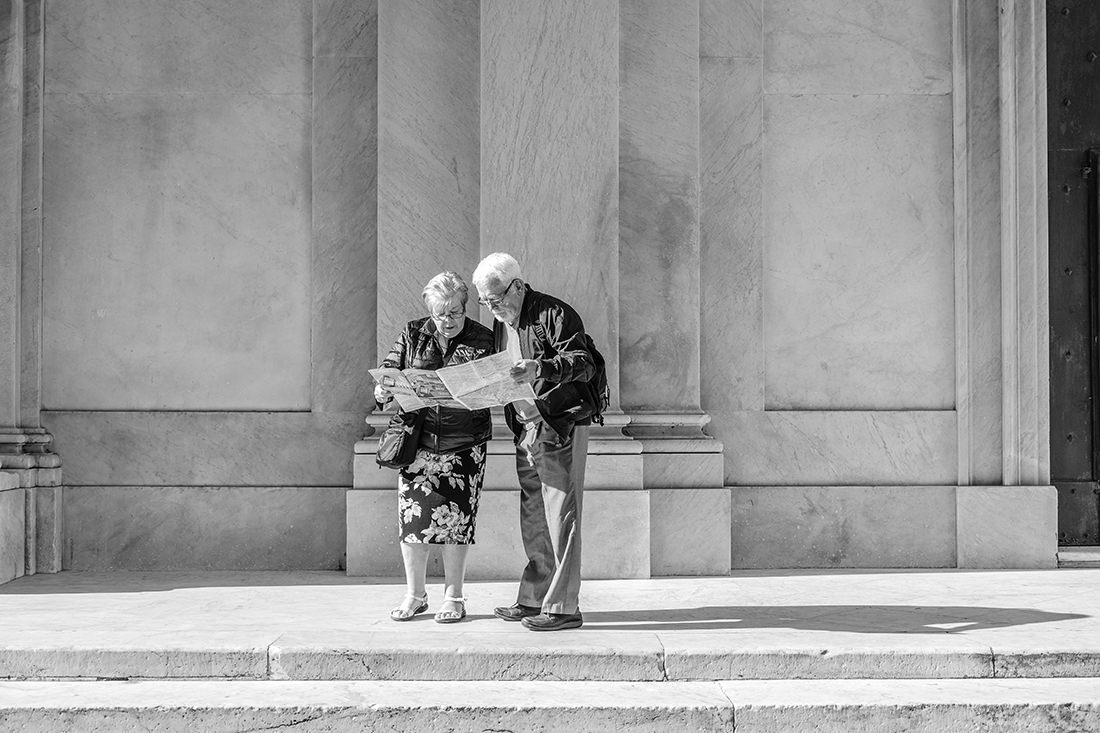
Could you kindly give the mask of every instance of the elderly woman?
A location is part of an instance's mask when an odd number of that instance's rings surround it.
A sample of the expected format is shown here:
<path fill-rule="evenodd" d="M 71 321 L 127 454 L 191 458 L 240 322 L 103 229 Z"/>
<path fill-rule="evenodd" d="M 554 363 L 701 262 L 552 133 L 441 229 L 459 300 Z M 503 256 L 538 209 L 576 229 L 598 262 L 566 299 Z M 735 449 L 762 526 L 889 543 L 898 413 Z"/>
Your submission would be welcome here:
<path fill-rule="evenodd" d="M 474 539 L 476 513 L 484 476 L 487 443 L 493 434 L 490 411 L 427 407 L 420 441 L 414 462 L 399 472 L 399 533 L 408 593 L 390 615 L 394 621 L 405 621 L 428 609 L 425 586 L 426 566 L 430 544 L 442 545 L 445 579 L 445 597 L 434 619 L 440 623 L 455 623 L 466 616 L 463 588 L 467 552 Z M 474 360 L 493 353 L 493 333 L 480 323 L 466 318 L 468 286 L 455 272 L 443 272 L 430 279 L 422 293 L 430 316 L 408 322 L 381 366 L 396 368 L 436 369 Z M 390 392 L 378 384 L 374 395 L 380 407 L 394 398 Z"/>

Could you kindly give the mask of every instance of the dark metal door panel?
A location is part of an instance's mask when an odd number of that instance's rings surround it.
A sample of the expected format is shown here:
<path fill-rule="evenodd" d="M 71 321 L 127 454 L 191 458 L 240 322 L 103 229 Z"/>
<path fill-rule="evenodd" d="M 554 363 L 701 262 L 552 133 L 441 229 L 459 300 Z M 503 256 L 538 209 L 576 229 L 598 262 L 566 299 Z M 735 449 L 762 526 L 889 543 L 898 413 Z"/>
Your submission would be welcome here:
<path fill-rule="evenodd" d="M 1049 246 L 1051 462 L 1052 479 L 1059 492 L 1059 540 L 1062 545 L 1100 545 L 1100 322 L 1100 189 L 1097 185 L 1100 147 L 1100 3 L 1095 0 L 1064 0 L 1047 3 Z"/>

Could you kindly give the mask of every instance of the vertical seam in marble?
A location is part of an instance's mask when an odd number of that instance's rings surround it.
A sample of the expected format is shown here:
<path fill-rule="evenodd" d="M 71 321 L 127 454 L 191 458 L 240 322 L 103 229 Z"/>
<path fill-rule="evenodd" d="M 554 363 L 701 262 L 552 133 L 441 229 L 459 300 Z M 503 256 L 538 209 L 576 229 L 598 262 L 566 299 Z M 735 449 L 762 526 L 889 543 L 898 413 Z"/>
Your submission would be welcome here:
<path fill-rule="evenodd" d="M 43 202 L 45 88 L 45 37 L 44 0 L 35 0 L 36 8 L 34 47 L 35 62 L 34 66 L 35 82 L 38 98 L 35 107 L 36 112 L 33 122 L 34 147 L 33 154 L 35 158 L 33 187 L 35 204 L 33 219 L 34 232 L 33 243 L 33 253 L 37 280 L 35 284 L 33 309 L 34 317 L 33 323 L 34 359 L 30 375 L 34 382 L 34 403 L 23 406 L 34 418 L 32 427 L 41 427 L 42 340 L 44 273 Z M 25 166 L 21 175 L 21 221 L 20 234 L 24 244 L 26 239 L 26 222 L 22 220 L 26 213 L 22 208 L 26 185 Z M 25 116 L 27 80 L 24 74 L 23 83 L 24 87 L 23 102 Z M 24 56 L 24 73 L 28 49 L 25 38 L 22 45 Z M 24 145 L 26 138 L 26 120 L 24 115 L 22 119 Z M 25 12 L 22 28 L 26 33 L 27 18 Z M 21 383 L 20 396 L 21 402 L 23 391 Z"/>
<path fill-rule="evenodd" d="M 966 78 L 966 35 L 967 17 L 965 0 L 953 0 L 952 72 L 954 173 L 955 271 L 955 321 L 956 403 L 958 443 L 958 484 L 969 484 L 972 480 L 970 449 L 971 438 L 970 381 L 971 362 L 969 324 L 969 247 L 968 190 L 969 156 L 967 109 L 968 101 Z"/>
<path fill-rule="evenodd" d="M 21 212 L 23 188 L 22 177 L 22 151 L 25 79 L 24 74 L 26 52 L 25 48 L 24 3 L 20 0 L 11 3 L 10 30 L 13 69 L 11 75 L 16 86 L 14 117 L 20 133 L 17 138 L 18 153 L 14 157 L 15 170 L 13 175 L 16 211 Z M 21 300 L 22 296 L 21 274 L 22 270 L 22 235 L 17 241 L 12 243 L 13 272 L 9 275 L 14 289 L 11 318 L 13 348 L 11 356 L 10 379 L 6 386 L 7 397 L 0 404 L 7 403 L 13 428 L 20 425 L 21 401 L 20 379 L 22 370 L 22 347 L 21 330 L 22 308 Z M 23 218 L 19 212 L 12 227 L 21 230 Z"/>
<path fill-rule="evenodd" d="M 309 342 L 310 346 L 309 363 L 309 399 L 311 411 L 317 405 L 317 357 L 316 353 L 318 304 L 315 295 L 316 279 L 316 246 L 315 213 L 317 190 L 317 176 L 315 147 L 317 143 L 316 124 L 316 87 L 318 38 L 317 25 L 317 0 L 313 0 L 309 6 L 310 19 L 309 24 L 311 40 L 310 67 L 310 118 L 309 125 L 310 139 L 309 143 L 310 193 L 309 220 L 309 248 L 308 296 L 311 310 L 309 322 Z"/>
<path fill-rule="evenodd" d="M 1015 485 L 1019 479 L 1018 329 L 1017 312 L 1018 283 L 1016 270 L 1018 250 L 1017 244 L 1017 224 L 1014 204 L 1017 199 L 1016 121 L 1015 54 L 1015 3 L 1010 0 L 1001 0 L 999 22 L 1000 96 L 1001 162 L 1002 278 L 1002 401 L 1003 481 L 1005 485 Z"/>

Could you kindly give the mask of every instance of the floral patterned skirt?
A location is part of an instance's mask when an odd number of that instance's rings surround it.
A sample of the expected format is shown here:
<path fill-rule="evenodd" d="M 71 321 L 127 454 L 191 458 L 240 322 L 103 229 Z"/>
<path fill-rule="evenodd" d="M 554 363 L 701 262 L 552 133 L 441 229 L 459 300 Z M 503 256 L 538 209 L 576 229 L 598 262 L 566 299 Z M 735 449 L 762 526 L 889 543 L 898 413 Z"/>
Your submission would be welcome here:
<path fill-rule="evenodd" d="M 399 540 L 408 543 L 453 544 L 473 544 L 476 514 L 484 477 L 486 454 L 486 445 L 480 445 L 455 453 L 439 454 L 420 448 L 412 464 L 399 471 Z"/>

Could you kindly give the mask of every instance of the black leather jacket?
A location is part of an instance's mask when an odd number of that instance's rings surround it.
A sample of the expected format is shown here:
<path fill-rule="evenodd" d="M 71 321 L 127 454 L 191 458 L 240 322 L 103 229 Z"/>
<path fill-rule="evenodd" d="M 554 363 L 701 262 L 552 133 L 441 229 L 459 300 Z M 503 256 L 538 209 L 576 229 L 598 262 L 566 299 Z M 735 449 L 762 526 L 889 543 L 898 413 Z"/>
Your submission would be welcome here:
<path fill-rule="evenodd" d="M 443 353 L 435 336 L 436 328 L 430 317 L 409 321 L 381 365 L 393 368 L 437 369 L 474 360 L 493 353 L 493 334 L 488 328 L 467 317 L 462 331 L 448 343 L 447 352 Z M 419 446 L 437 453 L 454 453 L 489 441 L 492 436 L 492 423 L 490 410 L 470 410 L 440 407 L 423 408 L 426 414 Z"/>
<path fill-rule="evenodd" d="M 581 318 L 573 308 L 556 297 L 537 291 L 525 284 L 525 295 L 516 325 L 521 354 L 524 358 L 539 361 L 539 376 L 533 383 L 536 406 L 545 422 L 564 440 L 574 425 L 588 425 L 592 421 L 587 417 L 578 417 L 591 414 L 593 406 L 590 392 L 584 386 L 595 373 L 596 367 L 586 346 L 584 326 Z M 511 404 L 504 409 L 506 423 L 518 439 L 523 429 Z M 504 325 L 494 320 L 493 345 L 497 351 L 503 350 Z"/>

